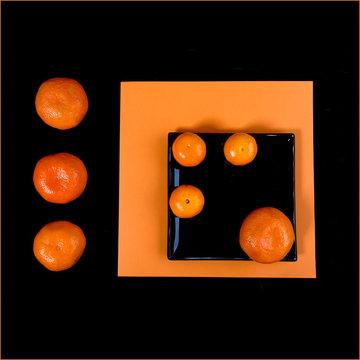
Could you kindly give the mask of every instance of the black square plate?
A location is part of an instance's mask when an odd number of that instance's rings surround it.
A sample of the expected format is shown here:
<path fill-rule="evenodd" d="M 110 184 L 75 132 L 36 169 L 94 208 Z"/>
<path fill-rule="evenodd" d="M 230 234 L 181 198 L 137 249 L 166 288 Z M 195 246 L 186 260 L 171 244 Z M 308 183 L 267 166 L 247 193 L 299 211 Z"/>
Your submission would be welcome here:
<path fill-rule="evenodd" d="M 227 162 L 223 153 L 223 146 L 230 133 L 197 133 L 205 142 L 207 146 L 207 153 L 203 162 L 195 167 L 182 167 L 174 158 L 172 152 L 172 145 L 177 136 L 182 133 L 168 133 L 168 200 L 175 187 L 184 184 L 197 186 L 203 192 L 205 199 L 205 206 L 200 214 L 190 219 L 181 219 L 175 216 L 168 205 L 168 259 L 173 260 L 251 260 L 242 250 L 238 240 L 240 227 L 245 217 L 252 211 L 261 207 L 274 207 L 282 211 L 292 222 L 295 230 L 295 183 L 294 162 L 295 140 L 294 134 L 285 133 L 263 134 L 251 134 L 256 139 L 258 146 L 258 153 L 253 162 L 244 166 L 234 166 Z M 291 250 L 282 261 L 297 261 L 296 236 L 295 241 Z"/>

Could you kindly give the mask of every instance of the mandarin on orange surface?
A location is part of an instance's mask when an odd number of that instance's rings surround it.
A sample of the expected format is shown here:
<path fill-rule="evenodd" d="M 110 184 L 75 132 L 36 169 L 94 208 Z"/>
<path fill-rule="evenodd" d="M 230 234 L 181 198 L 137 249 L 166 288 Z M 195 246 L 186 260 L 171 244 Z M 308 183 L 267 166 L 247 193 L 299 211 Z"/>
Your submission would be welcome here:
<path fill-rule="evenodd" d="M 248 134 L 244 133 L 235 133 L 229 137 L 226 141 L 224 145 L 224 154 L 227 161 L 234 165 L 238 166 L 242 166 L 248 164 L 254 160 L 257 154 L 258 149 L 256 141 L 254 137 Z"/>
<path fill-rule="evenodd" d="M 71 202 L 80 196 L 83 192 L 87 184 L 88 176 L 86 168 L 81 159 L 69 153 L 58 153 L 56 154 L 48 155 L 40 159 L 36 164 L 33 175 L 33 182 L 36 190 L 46 201 L 54 203 L 63 204 Z"/>
<path fill-rule="evenodd" d="M 47 124 L 52 127 L 62 130 L 70 129 L 75 127 L 82 121 L 88 110 L 88 99 L 85 90 L 79 82 L 73 79 L 57 77 L 47 80 L 41 84 L 36 95 L 35 102 L 36 111 L 42 120 Z"/>
<path fill-rule="evenodd" d="M 249 257 L 253 260 L 260 263 L 273 263 L 281 260 L 287 255 L 294 243 L 295 235 L 292 223 L 286 215 L 278 209 L 271 207 L 264 207 L 252 211 L 244 220 L 241 226 L 239 237 L 240 246 Z"/>
<path fill-rule="evenodd" d="M 38 232 L 34 239 L 33 250 L 35 256 L 39 262 L 49 270 L 54 271 L 60 271 L 68 269 L 77 263 L 84 251 L 86 244 L 86 238 L 82 230 L 79 226 L 68 221 L 56 221 L 47 224 Z"/>
<path fill-rule="evenodd" d="M 205 201 L 204 196 L 200 189 L 194 186 L 190 185 L 181 185 L 174 189 L 170 197 L 169 204 L 171 209 L 175 216 L 182 218 L 190 218 L 195 216 L 199 214 L 202 210 L 204 206 Z"/>
<path fill-rule="evenodd" d="M 172 146 L 172 150 L 175 160 L 180 164 L 186 167 L 193 167 L 199 165 L 204 159 L 206 155 L 206 145 L 203 139 L 198 135 L 194 133 L 188 132 L 184 132 L 177 137 L 174 142 Z"/>

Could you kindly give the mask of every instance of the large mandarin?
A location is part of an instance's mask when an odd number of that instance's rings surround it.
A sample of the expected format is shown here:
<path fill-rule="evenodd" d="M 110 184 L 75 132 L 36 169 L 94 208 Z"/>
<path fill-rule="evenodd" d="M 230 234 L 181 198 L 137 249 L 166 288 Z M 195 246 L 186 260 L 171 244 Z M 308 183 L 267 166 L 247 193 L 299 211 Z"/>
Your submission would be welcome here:
<path fill-rule="evenodd" d="M 41 119 L 48 125 L 56 129 L 65 130 L 76 127 L 82 121 L 88 110 L 88 99 L 85 90 L 79 82 L 73 79 L 65 78 L 53 78 L 46 81 L 41 84 L 36 95 L 35 102 L 36 111 Z"/>
<path fill-rule="evenodd" d="M 34 255 L 39 262 L 49 270 L 54 271 L 62 271 L 70 268 L 76 264 L 82 255 L 86 245 L 86 238 L 82 230 L 79 226 L 68 221 L 56 221 L 47 224 L 38 232 L 34 239 L 33 248 Z"/>
<path fill-rule="evenodd" d="M 33 177 L 34 186 L 37 191 L 46 201 L 54 203 L 63 204 L 68 203 L 78 198 L 84 192 L 88 178 L 87 170 L 82 160 L 74 155 L 67 153 L 58 153 L 56 154 L 48 155 L 40 159 L 37 163 L 34 170 Z"/>
<path fill-rule="evenodd" d="M 277 209 L 272 207 L 264 207 L 252 211 L 244 220 L 241 226 L 239 237 L 240 246 L 249 257 L 253 260 L 260 263 L 273 263 L 282 260 L 289 252 L 293 245 L 295 237 L 294 229 L 290 220 L 284 213 Z"/>

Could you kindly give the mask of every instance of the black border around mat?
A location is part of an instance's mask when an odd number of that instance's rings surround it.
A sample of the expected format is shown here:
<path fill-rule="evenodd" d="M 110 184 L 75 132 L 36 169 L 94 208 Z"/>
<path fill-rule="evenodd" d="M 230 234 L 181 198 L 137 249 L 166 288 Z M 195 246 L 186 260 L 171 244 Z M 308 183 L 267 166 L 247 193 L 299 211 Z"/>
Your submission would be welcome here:
<path fill-rule="evenodd" d="M 2 2 L 2 300 L 2 325 L 1 358 L 342 358 L 359 358 L 358 250 L 358 141 L 359 137 L 358 114 L 359 6 L 357 2 L 324 2 Z M 144 81 L 219 80 L 314 80 L 314 151 L 317 279 L 117 278 L 117 266 L 120 81 Z M 82 158 L 89 170 L 89 184 L 83 196 L 71 204 L 60 206 L 45 203 L 33 189 L 32 172 L 37 160 L 43 155 L 60 151 L 72 152 Z M 38 119 L 34 106 L 35 92 L 42 81 L 57 76 L 77 78 L 87 91 L 90 105 L 87 117 L 79 127 L 67 132 L 60 132 L 48 127 Z M 77 266 L 66 272 L 52 273 L 41 267 L 32 254 L 32 238 L 44 224 L 61 218 L 78 223 L 87 235 L 87 249 Z"/>

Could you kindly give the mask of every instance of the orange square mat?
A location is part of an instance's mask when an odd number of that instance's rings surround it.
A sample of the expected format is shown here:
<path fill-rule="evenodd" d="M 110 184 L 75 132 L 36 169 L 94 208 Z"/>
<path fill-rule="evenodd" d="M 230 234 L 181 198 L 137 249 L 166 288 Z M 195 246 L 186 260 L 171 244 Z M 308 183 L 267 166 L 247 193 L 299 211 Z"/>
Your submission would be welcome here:
<path fill-rule="evenodd" d="M 118 276 L 223 277 L 263 277 L 316 278 L 314 202 L 313 143 L 313 83 L 296 81 L 246 81 L 242 82 L 121 82 L 120 117 L 120 159 Z M 273 264 L 261 264 L 250 261 L 196 260 L 186 261 L 171 261 L 167 259 L 167 213 L 168 209 L 167 188 L 167 133 L 186 130 L 197 132 L 233 132 L 272 133 L 291 132 L 295 134 L 295 180 L 296 222 L 298 262 L 281 262 Z"/>

